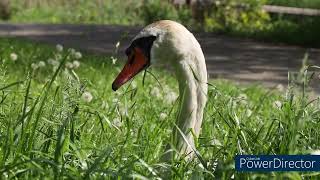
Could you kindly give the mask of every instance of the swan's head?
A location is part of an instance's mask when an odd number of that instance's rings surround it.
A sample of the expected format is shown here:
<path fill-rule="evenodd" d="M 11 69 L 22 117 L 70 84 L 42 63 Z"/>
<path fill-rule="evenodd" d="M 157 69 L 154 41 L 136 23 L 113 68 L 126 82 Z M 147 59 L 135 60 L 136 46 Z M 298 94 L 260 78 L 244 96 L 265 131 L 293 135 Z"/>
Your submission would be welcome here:
<path fill-rule="evenodd" d="M 162 20 L 151 24 L 147 26 L 132 40 L 131 45 L 125 50 L 128 60 L 124 67 L 112 84 L 112 89 L 116 90 L 140 72 L 147 68 L 151 65 L 158 64 L 167 64 L 171 66 L 175 66 L 184 56 L 188 56 L 193 53 L 196 47 L 202 52 L 200 46 L 194 38 L 192 34 L 182 25 L 176 22 L 168 20 Z"/>
<path fill-rule="evenodd" d="M 124 84 L 140 72 L 147 68 L 151 65 L 151 50 L 153 43 L 156 38 L 155 36 L 148 36 L 146 37 L 142 37 L 134 40 L 131 44 L 125 51 L 126 55 L 127 55 L 128 59 L 125 65 L 122 70 L 114 81 L 112 85 L 112 89 L 115 91 L 121 86 Z"/>
<path fill-rule="evenodd" d="M 154 23 L 146 27 L 135 37 L 131 43 L 131 45 L 127 48 L 125 52 L 128 58 L 126 63 L 122 70 L 119 74 L 114 81 L 111 88 L 115 91 L 132 78 L 140 72 L 149 67 L 150 65 L 159 63 L 163 64 L 165 62 L 169 59 L 173 59 L 170 57 L 174 54 L 173 49 L 169 42 L 168 30 L 169 29 L 158 23 Z"/>

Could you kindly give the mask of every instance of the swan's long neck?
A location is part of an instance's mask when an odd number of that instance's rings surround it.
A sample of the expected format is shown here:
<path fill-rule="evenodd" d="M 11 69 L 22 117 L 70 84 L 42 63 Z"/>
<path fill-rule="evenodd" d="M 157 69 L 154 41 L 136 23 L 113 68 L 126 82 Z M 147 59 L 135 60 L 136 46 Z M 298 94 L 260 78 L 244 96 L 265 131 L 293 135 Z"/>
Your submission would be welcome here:
<path fill-rule="evenodd" d="M 203 117 L 203 111 L 206 103 L 207 97 L 207 72 L 206 68 L 205 61 L 200 45 L 193 53 L 184 57 L 179 61 L 175 64 L 176 75 L 178 80 L 179 86 L 180 108 L 178 112 L 178 115 L 176 123 L 177 127 L 174 127 L 174 131 L 173 142 L 177 151 L 181 155 L 189 155 L 186 157 L 191 157 L 194 155 L 193 151 L 195 147 L 194 139 L 198 138 L 199 135 Z M 182 132 L 185 137 L 183 137 Z"/>

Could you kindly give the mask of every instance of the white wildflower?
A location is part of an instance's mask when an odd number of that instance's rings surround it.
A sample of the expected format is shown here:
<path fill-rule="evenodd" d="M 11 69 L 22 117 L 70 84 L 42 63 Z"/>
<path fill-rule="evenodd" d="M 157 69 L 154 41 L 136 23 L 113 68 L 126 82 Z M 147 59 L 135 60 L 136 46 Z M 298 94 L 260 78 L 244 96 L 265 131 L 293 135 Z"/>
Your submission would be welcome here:
<path fill-rule="evenodd" d="M 32 63 L 31 66 L 32 69 L 35 70 L 38 68 L 38 64 L 34 63 Z"/>
<path fill-rule="evenodd" d="M 52 69 L 53 73 L 54 72 L 58 69 L 58 66 L 53 66 Z"/>
<path fill-rule="evenodd" d="M 118 103 L 119 101 L 119 99 L 115 98 L 111 101 L 114 103 Z"/>
<path fill-rule="evenodd" d="M 155 87 L 150 91 L 152 92 L 150 92 L 153 97 L 160 97 L 161 96 L 160 91 L 161 90 L 157 87 Z"/>
<path fill-rule="evenodd" d="M 48 64 L 50 64 L 54 66 L 58 66 L 59 65 L 59 61 L 55 60 L 51 58 L 50 57 L 47 61 Z"/>
<path fill-rule="evenodd" d="M 76 50 L 72 48 L 68 49 L 68 50 L 72 56 L 73 55 L 76 53 Z"/>
<path fill-rule="evenodd" d="M 211 145 L 218 146 L 222 146 L 221 142 L 217 139 L 212 139 L 210 142 Z"/>
<path fill-rule="evenodd" d="M 151 132 L 154 131 L 155 127 L 156 129 L 156 125 L 157 124 L 153 123 L 149 126 L 148 127 Z"/>
<path fill-rule="evenodd" d="M 284 87 L 282 84 L 278 84 L 276 87 L 277 90 L 281 92 L 283 92 L 285 88 Z"/>
<path fill-rule="evenodd" d="M 69 62 L 68 61 L 65 65 L 67 68 L 72 69 L 74 67 L 73 63 Z"/>
<path fill-rule="evenodd" d="M 163 120 L 167 118 L 167 114 L 162 112 L 162 114 L 161 112 L 159 117 L 161 121 L 162 120 Z"/>
<path fill-rule="evenodd" d="M 89 102 L 88 103 L 92 101 L 93 97 L 91 93 L 89 92 L 85 92 L 82 94 L 82 98 L 85 102 Z"/>
<path fill-rule="evenodd" d="M 9 179 L 7 178 L 9 177 L 7 172 L 4 172 L 3 175 L 5 178 L 5 179 Z"/>
<path fill-rule="evenodd" d="M 122 125 L 122 124 L 121 120 L 117 117 L 118 118 L 113 119 L 113 125 L 115 125 L 117 127 L 121 127 Z"/>
<path fill-rule="evenodd" d="M 246 112 L 247 117 L 250 117 L 252 115 L 252 111 L 249 109 L 247 109 Z"/>
<path fill-rule="evenodd" d="M 31 107 L 29 106 L 26 107 L 26 112 L 29 112 L 31 109 Z"/>
<path fill-rule="evenodd" d="M 137 87 L 137 83 L 134 81 L 132 81 L 131 86 L 133 89 Z"/>
<path fill-rule="evenodd" d="M 56 46 L 56 50 L 59 52 L 62 52 L 63 50 L 63 46 L 61 44 L 57 44 Z"/>
<path fill-rule="evenodd" d="M 18 59 L 18 55 L 16 53 L 12 53 L 10 54 L 10 58 L 12 61 L 16 61 Z"/>
<path fill-rule="evenodd" d="M 65 93 L 64 92 L 62 98 L 63 96 L 63 100 L 66 100 L 70 97 Z"/>
<path fill-rule="evenodd" d="M 83 170 L 87 170 L 88 168 L 87 164 L 85 160 L 81 160 L 80 163 L 82 165 L 80 165 Z"/>
<path fill-rule="evenodd" d="M 121 94 L 121 90 L 119 90 L 113 93 L 117 96 L 120 96 Z"/>
<path fill-rule="evenodd" d="M 56 54 L 55 57 L 56 60 L 62 60 L 62 55 L 60 54 Z"/>
<path fill-rule="evenodd" d="M 112 64 L 116 64 L 117 60 L 118 59 L 113 57 L 113 56 L 111 57 L 112 63 Z"/>
<path fill-rule="evenodd" d="M 278 101 L 278 100 L 274 102 L 273 105 L 274 107 L 279 109 L 283 106 L 282 105 L 281 101 Z"/>
<path fill-rule="evenodd" d="M 80 67 L 80 62 L 76 60 L 74 61 L 73 61 L 72 65 L 73 63 L 73 68 L 77 69 L 78 68 Z"/>
<path fill-rule="evenodd" d="M 100 175 L 101 176 L 106 177 L 104 179 L 110 176 L 110 174 L 105 172 L 101 172 Z"/>
<path fill-rule="evenodd" d="M 103 101 L 101 107 L 103 109 L 108 109 L 109 108 L 109 104 L 105 101 Z"/>
<path fill-rule="evenodd" d="M 82 58 L 82 54 L 80 52 L 76 52 L 74 55 L 75 58 L 77 59 L 81 59 Z"/>
<path fill-rule="evenodd" d="M 41 68 L 46 66 L 45 62 L 43 61 L 39 61 L 38 66 L 39 67 Z"/>
<path fill-rule="evenodd" d="M 237 98 L 239 99 L 238 103 L 239 102 L 244 105 L 245 105 L 249 102 L 247 102 L 248 98 L 247 95 L 242 93 L 243 94 L 240 94 Z M 237 104 L 237 102 L 233 102 L 235 103 L 232 105 L 236 106 Z"/>
<path fill-rule="evenodd" d="M 128 112 L 126 107 L 124 106 L 118 106 L 119 108 L 119 112 L 121 115 L 128 116 Z"/>
<path fill-rule="evenodd" d="M 312 155 L 320 155 L 320 150 L 315 150 L 310 153 Z"/>
<path fill-rule="evenodd" d="M 120 45 L 120 41 L 119 40 L 116 44 L 116 49 L 118 49 Z"/>
<path fill-rule="evenodd" d="M 163 88 L 163 89 L 165 92 L 170 91 L 171 91 L 171 89 L 168 85 L 164 85 Z"/>
<path fill-rule="evenodd" d="M 239 95 L 238 98 L 242 100 L 247 100 L 247 95 L 243 93 Z"/>
<path fill-rule="evenodd" d="M 118 52 L 120 46 L 120 42 L 119 40 L 116 44 L 115 49 L 115 53 L 119 53 Z"/>
<path fill-rule="evenodd" d="M 175 102 L 178 97 L 178 96 L 175 92 L 171 91 L 173 92 L 169 92 L 169 93 L 165 95 L 165 101 L 169 104 L 171 104 Z"/>

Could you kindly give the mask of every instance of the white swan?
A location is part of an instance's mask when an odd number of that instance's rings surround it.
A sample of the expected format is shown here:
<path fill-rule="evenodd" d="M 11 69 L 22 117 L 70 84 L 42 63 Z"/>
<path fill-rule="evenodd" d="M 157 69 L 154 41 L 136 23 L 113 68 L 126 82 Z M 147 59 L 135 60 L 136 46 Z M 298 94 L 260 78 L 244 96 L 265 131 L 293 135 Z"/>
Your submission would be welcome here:
<path fill-rule="evenodd" d="M 207 98 L 207 72 L 204 55 L 198 42 L 193 35 L 182 25 L 176 22 L 168 20 L 162 20 L 146 26 L 132 41 L 131 44 L 126 50 L 128 60 L 123 69 L 114 81 L 111 89 L 116 90 L 125 83 L 141 71 L 153 64 L 165 64 L 172 67 L 174 71 L 179 84 L 179 94 L 180 106 L 172 140 L 172 148 L 176 150 L 178 155 L 188 157 L 193 157 L 195 148 L 194 139 L 199 136 L 203 117 L 203 113 Z"/>

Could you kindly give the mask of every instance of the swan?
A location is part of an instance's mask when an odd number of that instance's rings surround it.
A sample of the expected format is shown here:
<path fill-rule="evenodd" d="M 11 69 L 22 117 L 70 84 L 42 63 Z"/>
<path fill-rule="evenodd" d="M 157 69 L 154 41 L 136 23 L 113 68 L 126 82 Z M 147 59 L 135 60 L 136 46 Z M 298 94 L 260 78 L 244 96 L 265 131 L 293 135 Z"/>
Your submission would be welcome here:
<path fill-rule="evenodd" d="M 194 139 L 198 137 L 200 133 L 204 110 L 207 99 L 207 71 L 204 56 L 200 45 L 192 33 L 182 25 L 174 21 L 168 20 L 162 20 L 153 23 L 142 29 L 134 38 L 131 42 L 130 46 L 125 50 L 128 60 L 112 84 L 112 89 L 115 91 L 140 72 L 152 65 L 164 65 L 171 66 L 174 72 L 179 85 L 179 106 L 177 118 L 173 131 L 172 140 L 170 148 L 175 150 L 174 157 L 180 156 L 190 158 L 194 157 L 195 153 L 195 143 Z M 169 157 L 172 157 L 172 152 Z"/>

